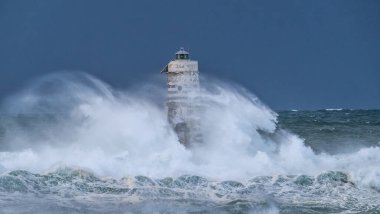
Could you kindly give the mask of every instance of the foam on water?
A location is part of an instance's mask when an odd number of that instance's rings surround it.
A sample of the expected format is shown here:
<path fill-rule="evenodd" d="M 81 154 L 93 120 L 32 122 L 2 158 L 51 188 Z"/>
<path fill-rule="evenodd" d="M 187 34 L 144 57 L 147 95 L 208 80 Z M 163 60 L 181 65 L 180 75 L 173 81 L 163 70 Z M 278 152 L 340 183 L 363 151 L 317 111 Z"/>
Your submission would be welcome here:
<path fill-rule="evenodd" d="M 358 187 L 352 182 L 347 174 L 337 171 L 331 171 L 314 176 L 301 175 L 297 176 L 258 176 L 244 182 L 232 181 L 211 181 L 203 177 L 192 175 L 185 175 L 175 178 L 152 179 L 144 176 L 125 177 L 120 179 L 106 178 L 100 178 L 89 172 L 81 169 L 65 168 L 59 168 L 53 172 L 42 175 L 19 170 L 3 174 L 0 178 L 0 207 L 11 207 L 19 209 L 27 204 L 28 210 L 35 210 L 39 212 L 51 212 L 53 206 L 62 210 L 69 209 L 71 213 L 79 208 L 95 213 L 103 213 L 116 210 L 124 211 L 128 210 L 139 213 L 186 213 L 191 212 L 214 213 L 279 213 L 278 207 L 286 213 L 314 213 L 318 210 L 327 213 L 334 213 L 351 210 L 374 212 L 379 209 L 380 198 L 377 191 Z M 42 201 L 45 206 L 38 206 Z M 40 200 L 35 200 L 37 195 Z M 75 198 L 74 207 L 72 202 Z"/>
<path fill-rule="evenodd" d="M 176 177 L 186 174 L 203 176 L 208 179 L 219 181 L 232 179 L 242 181 L 258 176 L 289 175 L 308 175 L 315 176 L 330 170 L 344 171 L 349 175 L 351 180 L 359 185 L 380 189 L 379 175 L 380 151 L 378 147 L 366 148 L 354 153 L 337 155 L 317 154 L 303 144 L 303 139 L 276 127 L 277 114 L 258 100 L 254 95 L 239 87 L 210 80 L 203 84 L 202 95 L 205 109 L 201 112 L 204 144 L 188 149 L 179 144 L 176 135 L 166 120 L 165 99 L 165 89 L 148 83 L 137 89 L 124 91 L 116 90 L 97 79 L 86 74 L 65 74 L 50 75 L 39 80 L 23 91 L 7 100 L 2 107 L 4 114 L 22 115 L 34 115 L 41 119 L 30 125 L 11 120 L 2 140 L 3 151 L 0 152 L 0 171 L 25 170 L 36 173 L 46 173 L 62 166 L 78 166 L 93 172 L 97 175 L 118 178 L 126 176 L 144 175 L 153 178 Z"/>

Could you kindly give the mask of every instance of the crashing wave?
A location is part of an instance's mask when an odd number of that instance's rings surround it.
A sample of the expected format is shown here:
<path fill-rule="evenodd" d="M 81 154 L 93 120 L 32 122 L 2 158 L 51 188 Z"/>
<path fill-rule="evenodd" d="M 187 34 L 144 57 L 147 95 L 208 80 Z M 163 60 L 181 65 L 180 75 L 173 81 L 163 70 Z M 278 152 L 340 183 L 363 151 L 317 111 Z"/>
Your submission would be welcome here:
<path fill-rule="evenodd" d="M 244 204 L 250 209 L 265 204 L 276 204 L 283 210 L 290 210 L 295 207 L 312 210 L 320 207 L 332 211 L 380 209 L 380 200 L 378 196 L 379 192 L 375 189 L 360 188 L 353 182 L 348 174 L 338 171 L 329 171 L 316 176 L 296 175 L 258 176 L 243 182 L 230 180 L 222 181 L 214 181 L 195 175 L 184 175 L 174 178 L 170 177 L 159 179 L 155 179 L 144 176 L 125 177 L 118 179 L 97 177 L 93 173 L 80 169 L 65 167 L 46 174 L 37 174 L 22 170 L 18 170 L 5 173 L 0 176 L 0 191 L 9 195 L 15 194 L 15 201 L 20 196 L 16 193 L 22 193 L 27 197 L 32 194 L 41 197 L 51 197 L 58 201 L 63 200 L 68 197 L 74 197 L 86 204 L 92 198 L 111 198 L 116 197 L 125 204 L 141 204 L 151 201 L 169 201 L 173 202 L 184 201 L 196 201 L 221 206 L 232 207 Z"/>
<path fill-rule="evenodd" d="M 38 81 L 26 90 L 11 98 L 3 105 L 2 112 L 12 116 L 6 119 L 6 126 L 2 132 L 0 158 L 0 172 L 8 171 L 0 176 L 0 205 L 28 201 L 33 204 L 35 196 L 46 197 L 55 202 L 71 204 L 71 198 L 84 206 L 100 208 L 96 203 L 120 200 L 132 206 L 156 207 L 150 203 L 160 200 L 168 201 L 174 206 L 179 203 L 190 203 L 190 211 L 198 207 L 245 210 L 260 209 L 276 210 L 306 209 L 310 211 L 337 212 L 348 210 L 378 210 L 380 185 L 379 178 L 380 147 L 364 148 L 350 154 L 317 154 L 297 136 L 277 127 L 277 114 L 263 104 L 252 94 L 241 88 L 211 81 L 203 85 L 202 94 L 205 101 L 205 109 L 201 113 L 204 144 L 188 150 L 182 146 L 168 123 L 163 105 L 164 91 L 161 87 L 139 85 L 139 90 L 119 91 L 88 75 L 54 74 Z M 79 166 L 90 170 L 62 167 L 48 173 L 42 173 L 54 166 Z"/>

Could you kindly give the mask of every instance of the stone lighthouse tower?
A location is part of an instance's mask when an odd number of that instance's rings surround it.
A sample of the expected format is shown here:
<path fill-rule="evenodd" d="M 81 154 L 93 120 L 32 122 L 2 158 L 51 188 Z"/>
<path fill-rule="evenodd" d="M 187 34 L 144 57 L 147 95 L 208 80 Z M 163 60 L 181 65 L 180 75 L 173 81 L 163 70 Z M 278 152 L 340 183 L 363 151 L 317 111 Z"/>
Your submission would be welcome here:
<path fill-rule="evenodd" d="M 169 62 L 162 72 L 167 73 L 167 84 L 168 94 L 167 98 L 168 118 L 170 124 L 171 124 L 178 136 L 179 141 L 186 146 L 190 146 L 190 144 L 201 142 L 200 125 L 200 119 L 197 114 L 200 106 L 199 93 L 199 81 L 198 62 L 194 60 L 190 60 L 188 52 L 181 48 L 176 54 L 175 59 Z"/>

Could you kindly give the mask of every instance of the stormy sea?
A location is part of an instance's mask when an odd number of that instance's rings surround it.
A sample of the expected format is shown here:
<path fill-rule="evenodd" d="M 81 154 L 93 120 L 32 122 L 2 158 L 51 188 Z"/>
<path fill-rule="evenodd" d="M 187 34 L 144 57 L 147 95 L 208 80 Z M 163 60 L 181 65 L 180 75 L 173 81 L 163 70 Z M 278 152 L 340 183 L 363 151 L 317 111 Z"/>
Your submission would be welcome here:
<path fill-rule="evenodd" d="M 46 76 L 34 81 L 17 93 L 9 96 L 1 103 L 0 116 L 0 213 L 316 213 L 380 213 L 380 110 L 327 109 L 310 111 L 297 110 L 274 111 L 250 92 L 235 84 L 211 79 L 203 81 L 201 93 L 202 111 L 198 113 L 201 120 L 203 142 L 187 148 L 179 144 L 175 133 L 167 121 L 165 84 L 154 80 L 124 89 L 115 89 L 98 79 L 87 74 L 60 73 Z"/>

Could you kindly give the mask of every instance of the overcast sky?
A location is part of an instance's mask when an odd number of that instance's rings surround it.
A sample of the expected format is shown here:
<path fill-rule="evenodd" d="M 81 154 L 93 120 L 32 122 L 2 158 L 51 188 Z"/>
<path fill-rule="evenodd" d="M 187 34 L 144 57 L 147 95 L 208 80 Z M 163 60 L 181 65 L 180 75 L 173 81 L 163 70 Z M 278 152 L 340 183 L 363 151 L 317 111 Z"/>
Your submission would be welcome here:
<path fill-rule="evenodd" d="M 274 109 L 369 108 L 380 108 L 380 1 L 374 0 L 309 0 L 288 1 L 222 0 L 190 0 L 184 1 L 150 0 L 123 1 L 111 0 L 1 0 L 0 8 L 0 100 L 20 89 L 33 79 L 45 74 L 61 70 L 79 70 L 87 72 L 118 88 L 125 88 L 133 82 L 139 82 L 159 73 L 162 67 L 172 58 L 175 51 L 181 46 L 189 49 L 192 58 L 199 60 L 200 72 L 235 82 L 246 87 Z"/>

